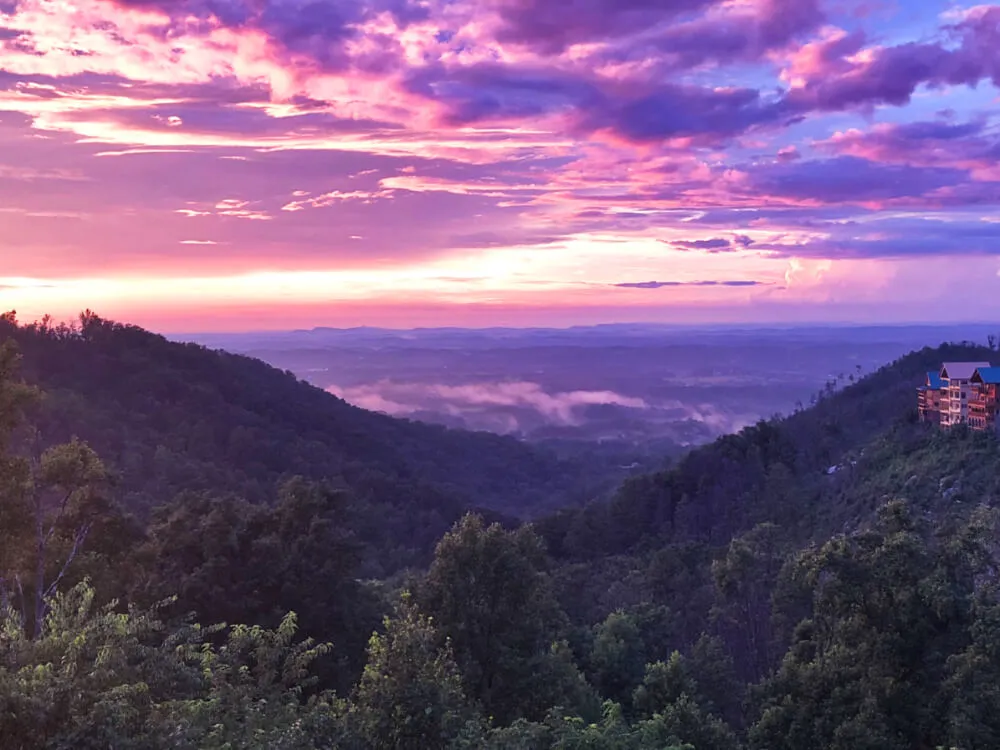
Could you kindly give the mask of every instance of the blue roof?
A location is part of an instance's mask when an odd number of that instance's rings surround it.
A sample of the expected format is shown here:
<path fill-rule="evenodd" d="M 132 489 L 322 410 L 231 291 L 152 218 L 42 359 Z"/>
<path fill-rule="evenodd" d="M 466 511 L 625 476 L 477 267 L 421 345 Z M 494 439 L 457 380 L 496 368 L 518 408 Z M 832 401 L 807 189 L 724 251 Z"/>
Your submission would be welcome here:
<path fill-rule="evenodd" d="M 945 387 L 944 381 L 941 377 L 939 371 L 927 372 L 927 386 L 932 389 L 941 389 Z M 1000 369 L 1000 368 L 993 368 L 996 369 Z"/>
<path fill-rule="evenodd" d="M 977 373 L 984 383 L 989 384 L 1000 384 L 1000 367 L 996 366 L 991 367 L 982 367 L 977 369 Z"/>

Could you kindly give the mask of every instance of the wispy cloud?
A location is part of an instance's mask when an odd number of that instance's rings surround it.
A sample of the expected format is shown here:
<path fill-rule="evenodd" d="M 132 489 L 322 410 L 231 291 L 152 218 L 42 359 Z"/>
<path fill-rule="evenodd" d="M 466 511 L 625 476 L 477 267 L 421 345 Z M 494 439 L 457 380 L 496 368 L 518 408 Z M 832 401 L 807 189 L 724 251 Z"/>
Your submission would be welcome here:
<path fill-rule="evenodd" d="M 709 280 L 705 281 L 662 281 L 628 282 L 614 284 L 614 286 L 621 288 L 646 289 L 654 289 L 678 287 L 710 287 L 714 286 L 731 287 L 749 287 L 765 285 L 770 283 L 756 280 L 732 280 L 728 281 Z"/>

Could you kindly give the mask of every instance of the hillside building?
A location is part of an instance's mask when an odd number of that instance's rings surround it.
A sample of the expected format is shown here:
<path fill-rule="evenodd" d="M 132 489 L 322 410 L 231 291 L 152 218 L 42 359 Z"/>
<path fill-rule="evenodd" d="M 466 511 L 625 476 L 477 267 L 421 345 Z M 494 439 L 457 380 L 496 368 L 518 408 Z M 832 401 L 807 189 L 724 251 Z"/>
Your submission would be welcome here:
<path fill-rule="evenodd" d="M 970 380 L 973 391 L 968 407 L 969 411 L 968 422 L 970 428 L 979 431 L 992 431 L 1000 434 L 1000 422 L 997 417 L 1000 406 L 1000 367 L 980 367 L 975 371 Z"/>
<path fill-rule="evenodd" d="M 945 385 L 938 371 L 927 372 L 924 386 L 918 387 L 918 409 L 920 421 L 935 424 L 941 424 L 941 402 Z"/>
<path fill-rule="evenodd" d="M 940 402 L 941 426 L 952 426 L 967 423 L 969 414 L 969 402 L 975 390 L 972 385 L 972 377 L 979 368 L 991 368 L 990 362 L 950 362 L 943 365 L 940 372 L 940 377 L 943 382 L 943 389 Z"/>
<path fill-rule="evenodd" d="M 919 417 L 922 422 L 948 427 L 963 424 L 976 431 L 992 431 L 1000 435 L 1000 367 L 995 367 L 987 362 L 949 362 L 943 364 L 939 372 L 927 372 L 924 384 L 917 388 L 917 400 Z"/>

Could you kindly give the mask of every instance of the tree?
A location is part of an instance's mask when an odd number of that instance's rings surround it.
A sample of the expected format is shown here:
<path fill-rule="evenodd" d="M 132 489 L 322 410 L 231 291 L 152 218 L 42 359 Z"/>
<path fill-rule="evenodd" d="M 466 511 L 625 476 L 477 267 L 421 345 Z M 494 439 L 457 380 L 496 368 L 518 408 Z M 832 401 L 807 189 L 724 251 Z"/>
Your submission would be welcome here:
<path fill-rule="evenodd" d="M 772 614 L 771 597 L 784 562 L 787 551 L 781 540 L 778 527 L 772 524 L 762 524 L 730 543 L 725 556 L 712 565 L 717 597 L 713 614 L 718 626 L 732 646 L 733 652 L 740 655 L 740 672 L 750 681 L 757 681 L 769 671 L 773 662 L 774 637 L 771 625 Z"/>
<path fill-rule="evenodd" d="M 175 746 L 212 750 L 243 748 L 250 750 L 312 750 L 343 734 L 341 720 L 343 705 L 329 692 L 314 692 L 316 683 L 315 666 L 330 650 L 330 645 L 297 638 L 297 615 L 289 612 L 274 630 L 257 626 L 237 625 L 224 630 L 220 625 L 212 629 L 190 628 L 175 635 L 180 645 L 173 648 L 181 655 L 183 666 L 194 667 L 198 676 L 193 696 L 173 701 L 165 707 L 163 718 L 180 728 L 174 735 Z M 213 630 L 222 630 L 226 636 L 218 648 L 201 640 Z M 163 648 L 172 646 L 171 639 L 163 641 Z"/>
<path fill-rule="evenodd" d="M 633 617 L 621 610 L 610 614 L 596 629 L 589 657 L 589 670 L 595 685 L 603 696 L 618 703 L 624 703 L 642 679 L 646 658 L 646 653 L 640 630 Z"/>
<path fill-rule="evenodd" d="M 482 737 L 482 725 L 466 698 L 459 670 L 453 659 L 449 643 L 436 631 L 431 620 L 418 612 L 409 594 L 405 593 L 394 617 L 385 619 L 385 633 L 372 635 L 368 661 L 352 699 L 351 725 L 361 748 L 382 748 L 386 750 L 453 750 L 478 747 Z"/>
<path fill-rule="evenodd" d="M 541 717 L 551 704 L 535 699 L 549 692 L 544 679 L 551 646 L 564 622 L 564 615 L 558 608 L 543 570 L 545 558 L 540 539 L 529 526 L 508 532 L 498 524 L 486 526 L 480 516 L 467 515 L 438 544 L 430 570 L 418 593 L 421 610 L 432 616 L 437 627 L 450 639 L 469 696 L 480 703 L 488 716 L 503 724 L 520 717 Z"/>
<path fill-rule="evenodd" d="M 41 450 L 37 433 L 33 435 L 34 448 L 29 458 L 11 451 L 11 440 L 17 431 L 24 428 L 24 409 L 41 395 L 16 379 L 18 357 L 11 343 L 5 342 L 0 348 L 0 519 L 3 523 L 3 551 L 0 556 L 0 602 L 19 609 L 24 626 L 34 633 L 40 632 L 46 613 L 47 603 L 81 552 L 95 518 L 109 509 L 101 493 L 108 482 L 108 475 L 98 456 L 83 442 L 76 440 Z"/>
<path fill-rule="evenodd" d="M 173 613 L 192 613 L 210 622 L 241 622 L 275 628 L 287 611 L 296 611 L 303 634 L 334 643 L 334 655 L 321 664 L 325 685 L 347 693 L 363 667 L 368 637 L 378 624 L 381 602 L 356 576 L 362 549 L 344 520 L 346 496 L 322 484 L 293 477 L 279 487 L 277 504 L 272 507 L 250 503 L 237 497 L 198 493 L 183 494 L 157 514 L 148 532 L 149 541 L 137 554 L 144 573 L 132 594 L 149 603 L 178 592 Z"/>
<path fill-rule="evenodd" d="M 674 701 L 665 706 L 662 711 L 640 724 L 639 732 L 646 747 L 687 746 L 701 750 L 738 750 L 739 743 L 735 734 L 722 720 L 717 717 L 706 714 L 689 695 L 683 694 Z"/>
<path fill-rule="evenodd" d="M 620 705 L 610 701 L 605 703 L 601 720 L 594 722 L 588 722 L 579 717 L 568 716 L 557 710 L 551 710 L 542 722 L 517 721 L 509 727 L 492 731 L 485 746 L 488 750 L 697 750 L 692 745 L 678 742 L 663 743 L 657 736 L 643 737 L 642 730 L 629 725 L 625 719 Z"/>
<path fill-rule="evenodd" d="M 832 750 L 895 749 L 942 746 L 948 738 L 941 686 L 951 654 L 968 641 L 969 611 L 978 582 L 995 579 L 996 562 L 987 555 L 973 554 L 967 544 L 960 555 L 948 545 L 931 544 L 903 503 L 893 502 L 882 508 L 871 530 L 832 539 L 821 547 L 803 552 L 796 562 L 796 577 L 812 590 L 812 615 L 798 624 L 793 643 L 776 674 L 765 682 L 760 692 L 761 714 L 750 732 L 751 746 L 769 750 L 796 750 L 802 747 L 824 747 Z M 956 686 L 967 677 L 961 658 L 951 661 Z M 975 648 L 965 653 L 975 663 Z M 963 712 L 953 709 L 953 720 Z"/>
<path fill-rule="evenodd" d="M 707 698 L 700 685 L 691 661 L 675 651 L 667 661 L 647 665 L 644 679 L 635 692 L 633 701 L 637 714 L 645 719 L 638 725 L 644 740 L 652 746 L 656 743 L 676 744 L 687 743 L 700 750 L 734 750 L 738 745 L 734 732 L 715 712 L 713 701 Z M 700 650 L 706 650 L 706 646 L 702 645 Z"/>
<path fill-rule="evenodd" d="M 667 661 L 653 663 L 646 666 L 644 677 L 640 686 L 636 688 L 633 699 L 633 704 L 639 716 L 650 718 L 685 695 L 693 697 L 698 695 L 698 685 L 691 673 L 687 660 L 678 652 L 674 652 Z"/>

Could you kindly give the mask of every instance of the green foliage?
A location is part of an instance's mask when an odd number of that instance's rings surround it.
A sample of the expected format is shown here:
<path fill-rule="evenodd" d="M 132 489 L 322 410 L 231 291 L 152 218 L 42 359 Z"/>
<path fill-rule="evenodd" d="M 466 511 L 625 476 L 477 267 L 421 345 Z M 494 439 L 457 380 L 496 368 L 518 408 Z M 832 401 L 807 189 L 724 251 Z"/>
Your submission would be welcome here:
<path fill-rule="evenodd" d="M 490 750 L 697 750 L 701 747 L 680 740 L 665 727 L 647 722 L 636 726 L 629 725 L 624 718 L 621 707 L 612 701 L 604 704 L 603 717 L 599 722 L 589 723 L 579 717 L 567 716 L 557 710 L 552 710 L 543 721 L 535 723 L 520 720 L 507 728 L 495 730 L 490 734 L 486 747 Z M 716 746 L 704 746 L 712 750 Z"/>
<path fill-rule="evenodd" d="M 464 694 L 461 675 L 451 653 L 450 644 L 439 635 L 430 619 L 418 612 L 410 597 L 405 594 L 394 618 L 386 618 L 384 635 L 372 635 L 368 662 L 353 697 L 350 718 L 361 747 L 391 750 L 453 750 L 478 747 L 484 731 Z"/>
<path fill-rule="evenodd" d="M 51 599 L 43 628 L 33 639 L 26 636 L 17 615 L 8 608 L 0 621 L 0 732 L 5 750 L 165 749 L 218 750 L 229 748 L 300 750 L 317 746 L 306 730 L 327 710 L 321 698 L 301 700 L 310 663 L 325 651 L 306 642 L 294 644 L 295 620 L 290 615 L 276 631 L 239 627 L 230 630 L 223 646 L 216 648 L 203 641 L 209 631 L 191 625 L 170 632 L 158 618 L 156 610 L 120 609 L 114 603 L 98 608 L 92 587 L 82 584 Z"/>
<path fill-rule="evenodd" d="M 528 526 L 509 532 L 497 524 L 487 526 L 479 516 L 468 515 L 438 543 L 433 563 L 419 592 L 420 608 L 432 616 L 439 629 L 450 639 L 469 696 L 481 704 L 486 714 L 503 724 L 521 717 L 538 717 L 553 705 L 545 679 L 547 662 L 552 658 L 550 649 L 565 621 L 556 604 L 544 571 L 545 557 L 540 539 Z"/>
<path fill-rule="evenodd" d="M 735 734 L 721 719 L 706 714 L 688 694 L 681 694 L 678 698 L 664 707 L 662 711 L 640 724 L 639 732 L 646 747 L 668 747 L 687 746 L 700 750 L 738 750 L 739 743 Z"/>
<path fill-rule="evenodd" d="M 741 655 L 742 673 L 751 681 L 758 681 L 773 667 L 775 639 L 771 626 L 771 596 L 789 550 L 788 546 L 782 539 L 778 527 L 770 523 L 759 525 L 747 533 L 731 541 L 725 555 L 713 563 L 711 568 L 717 594 L 713 616 Z"/>
<path fill-rule="evenodd" d="M 782 418 L 764 421 L 690 452 L 669 470 L 628 480 L 610 504 L 597 504 L 538 523 L 538 529 L 554 552 L 575 559 L 591 559 L 609 554 L 642 552 L 644 545 L 661 547 L 666 543 L 706 542 L 721 546 L 762 522 L 779 522 L 784 538 L 803 544 L 817 534 L 825 538 L 860 520 L 844 503 L 830 504 L 836 488 L 857 473 L 851 461 L 859 459 L 858 452 L 894 425 L 915 427 L 915 387 L 922 384 L 927 372 L 940 366 L 942 361 L 988 361 L 993 353 L 984 347 L 950 344 L 915 352 L 846 387 L 819 398 L 813 407 Z M 886 499 L 878 499 L 865 508 L 869 515 Z M 831 479 L 828 468 L 839 467 Z"/>
<path fill-rule="evenodd" d="M 699 705 L 707 712 L 719 715 L 732 725 L 741 725 L 745 685 L 738 677 L 733 660 L 723 640 L 716 636 L 702 635 L 691 649 L 687 657 L 690 673 L 697 678 L 697 693 L 693 694 L 698 698 Z"/>
<path fill-rule="evenodd" d="M 5 451 L 8 447 L 8 442 L 13 432 L 21 423 L 25 409 L 38 400 L 40 394 L 36 389 L 18 380 L 21 363 L 21 357 L 15 343 L 9 340 L 1 340 L 0 345 L 0 451 Z M 0 315 L 0 325 L 3 325 L 6 318 Z"/>
<path fill-rule="evenodd" d="M 116 746 L 142 748 L 155 737 L 157 698 L 150 688 L 158 674 L 165 682 L 185 681 L 173 664 L 159 662 L 143 641 L 148 635 L 159 636 L 160 624 L 144 613 L 121 614 L 108 607 L 95 611 L 93 590 L 83 585 L 53 598 L 41 632 L 32 638 L 27 637 L 19 614 L 8 608 L 3 614 L 0 649 L 0 735 L 11 750 Z"/>
<path fill-rule="evenodd" d="M 997 562 L 994 555 L 995 519 L 980 514 L 964 531 L 944 543 L 931 539 L 900 502 L 883 507 L 873 529 L 848 537 L 838 537 L 817 548 L 804 552 L 795 563 L 797 579 L 812 592 L 813 614 L 799 625 L 793 644 L 776 675 L 762 686 L 762 716 L 749 734 L 755 747 L 772 749 L 809 747 L 850 748 L 906 748 L 943 746 L 955 734 L 968 738 L 966 716 L 979 714 L 995 697 L 976 683 L 990 674 L 989 660 L 978 659 L 975 635 L 987 628 L 991 606 L 980 608 L 976 600 L 992 601 L 996 593 L 992 580 Z M 974 688 L 958 697 L 953 688 L 963 683 Z M 944 706 L 950 702 L 953 726 L 949 728 Z M 994 533 L 981 534 L 984 522 Z"/>
<path fill-rule="evenodd" d="M 18 609 L 23 624 L 32 634 L 42 630 L 48 600 L 78 559 L 93 525 L 114 514 L 104 495 L 109 477 L 102 462 L 91 448 L 74 437 L 68 443 L 53 445 L 43 450 L 38 445 L 37 432 L 25 422 L 24 406 L 38 399 L 39 393 L 17 381 L 18 358 L 10 341 L 0 344 L 0 606 Z M 31 444 L 27 454 L 16 452 L 12 438 L 19 433 L 27 433 L 23 441 Z"/>
<path fill-rule="evenodd" d="M 638 725 L 645 740 L 668 744 L 689 743 L 696 748 L 710 750 L 734 750 L 738 745 L 735 734 L 725 722 L 713 713 L 714 703 L 703 693 L 691 661 L 675 651 L 667 661 L 648 665 L 642 683 L 636 690 L 633 700 L 637 713 L 646 719 Z M 700 651 L 710 648 L 702 643 Z"/>
<path fill-rule="evenodd" d="M 634 705 L 638 714 L 647 718 L 651 717 L 677 701 L 683 696 L 697 696 L 698 687 L 687 660 L 676 650 L 667 661 L 653 663 L 646 666 L 641 685 L 636 688 L 633 700 Z"/>
<path fill-rule="evenodd" d="M 944 700 L 947 706 L 947 746 L 966 750 L 984 750 L 1000 746 L 1000 605 L 991 603 L 977 606 L 973 615 L 970 643 L 965 649 L 949 658 L 947 665 L 947 674 L 943 688 Z"/>
<path fill-rule="evenodd" d="M 641 680 L 646 662 L 646 653 L 642 635 L 634 617 L 620 610 L 610 614 L 596 629 L 589 659 L 592 681 L 602 695 L 618 703 L 624 703 Z"/>
<path fill-rule="evenodd" d="M 325 661 L 324 684 L 347 693 L 361 671 L 368 637 L 380 620 L 381 602 L 357 577 L 361 553 L 360 544 L 345 523 L 344 495 L 325 486 L 293 478 L 279 489 L 279 502 L 271 508 L 230 497 L 214 497 L 204 494 L 182 496 L 156 514 L 149 529 L 147 542 L 135 553 L 141 569 L 130 592 L 133 597 L 149 603 L 176 594 L 172 614 L 194 613 L 209 622 L 244 622 L 275 628 L 288 610 L 299 613 L 298 624 L 305 635 L 335 643 L 333 658 Z"/>
<path fill-rule="evenodd" d="M 275 630 L 239 625 L 230 628 L 223 645 L 217 648 L 196 641 L 183 646 L 184 662 L 193 666 L 200 677 L 199 689 L 194 697 L 175 701 L 167 708 L 183 731 L 174 739 L 204 750 L 229 750 L 233 748 L 254 748 L 280 750 L 304 750 L 317 746 L 317 729 L 330 726 L 331 719 L 323 714 L 332 710 L 332 696 L 322 694 L 305 697 L 304 693 L 316 682 L 310 671 L 315 661 L 327 653 L 330 646 L 316 645 L 310 640 L 296 641 L 296 615 L 289 613 Z"/>

